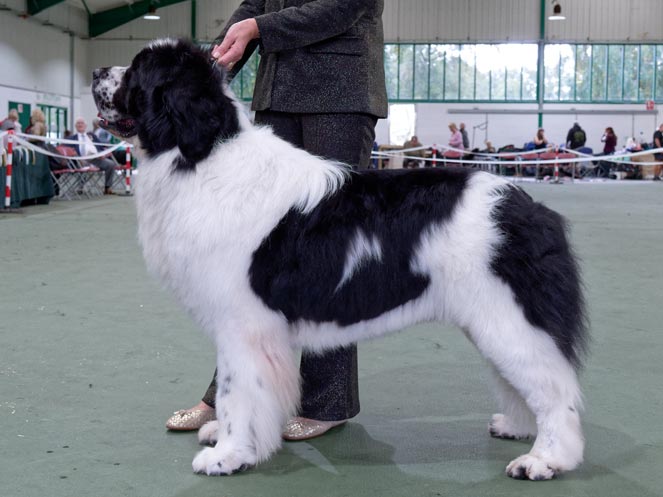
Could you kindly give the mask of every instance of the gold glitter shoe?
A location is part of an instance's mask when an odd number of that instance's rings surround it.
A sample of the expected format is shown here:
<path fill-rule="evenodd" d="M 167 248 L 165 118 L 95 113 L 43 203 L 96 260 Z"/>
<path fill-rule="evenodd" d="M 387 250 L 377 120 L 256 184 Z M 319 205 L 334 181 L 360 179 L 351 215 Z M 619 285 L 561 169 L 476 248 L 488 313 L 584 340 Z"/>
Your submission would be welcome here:
<path fill-rule="evenodd" d="M 215 410 L 213 409 L 188 409 L 176 411 L 167 421 L 166 424 L 167 430 L 178 431 L 190 431 L 197 430 L 206 423 L 215 419 L 216 419 Z"/>
<path fill-rule="evenodd" d="M 288 420 L 282 432 L 282 437 L 284 440 L 295 441 L 308 440 L 322 435 L 332 428 L 346 423 L 349 420 L 331 421 L 321 421 L 299 417 L 295 417 Z"/>

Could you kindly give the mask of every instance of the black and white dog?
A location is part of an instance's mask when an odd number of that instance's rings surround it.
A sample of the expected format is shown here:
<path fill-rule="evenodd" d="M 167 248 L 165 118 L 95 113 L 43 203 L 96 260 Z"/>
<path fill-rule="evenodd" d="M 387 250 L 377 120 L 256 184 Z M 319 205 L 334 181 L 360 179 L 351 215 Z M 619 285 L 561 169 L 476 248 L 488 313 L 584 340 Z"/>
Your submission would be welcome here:
<path fill-rule="evenodd" d="M 136 190 L 139 236 L 148 268 L 163 281 L 216 344 L 218 363 L 217 420 L 201 428 L 200 441 L 217 442 L 194 457 L 193 471 L 210 475 L 231 474 L 265 460 L 279 448 L 281 428 L 299 405 L 299 376 L 293 352 L 297 347 L 321 351 L 392 332 L 422 321 L 445 321 L 457 324 L 492 366 L 503 413 L 492 415 L 489 434 L 502 438 L 537 437 L 530 452 L 513 460 L 505 469 L 511 477 L 538 480 L 575 468 L 582 462 L 584 442 L 580 424 L 581 394 L 577 377 L 586 338 L 583 299 L 577 265 L 566 238 L 563 219 L 500 177 L 481 172 L 451 169 L 352 172 L 345 166 L 310 155 L 275 136 L 269 128 L 254 127 L 227 87 L 224 72 L 212 63 L 208 53 L 185 41 L 163 40 L 154 42 L 137 55 L 130 66 L 99 69 L 94 72 L 93 94 L 102 118 L 102 126 L 134 142 L 142 157 Z"/>

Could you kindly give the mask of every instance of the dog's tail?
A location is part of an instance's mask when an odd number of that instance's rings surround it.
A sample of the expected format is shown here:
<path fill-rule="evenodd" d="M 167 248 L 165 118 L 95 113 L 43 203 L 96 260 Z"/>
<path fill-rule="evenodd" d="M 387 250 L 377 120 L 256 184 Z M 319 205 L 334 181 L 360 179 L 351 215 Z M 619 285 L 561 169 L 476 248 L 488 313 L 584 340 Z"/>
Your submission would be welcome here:
<path fill-rule="evenodd" d="M 528 321 L 549 334 L 554 340 L 560 350 L 576 369 L 580 368 L 588 345 L 588 322 L 578 261 L 568 241 L 566 223 L 561 215 L 534 201 L 521 189 L 509 186 L 494 212 L 494 220 L 503 237 L 503 241 L 492 263 L 492 270 L 510 286 Z"/>

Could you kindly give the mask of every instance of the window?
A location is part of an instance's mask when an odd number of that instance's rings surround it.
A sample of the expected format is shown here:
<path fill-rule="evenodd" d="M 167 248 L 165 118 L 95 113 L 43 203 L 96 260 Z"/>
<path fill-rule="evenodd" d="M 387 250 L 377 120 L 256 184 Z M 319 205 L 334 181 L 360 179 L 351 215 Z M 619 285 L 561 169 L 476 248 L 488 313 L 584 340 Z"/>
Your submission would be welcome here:
<path fill-rule="evenodd" d="M 384 63 L 388 100 L 393 103 L 432 102 L 535 102 L 537 97 L 537 68 L 538 46 L 531 43 L 471 44 L 404 43 L 386 43 L 384 47 Z M 545 102 L 597 102 L 616 103 L 641 102 L 652 99 L 663 103 L 663 44 L 573 44 L 549 43 L 544 46 L 544 67 L 542 95 Z M 255 52 L 230 85 L 240 99 L 251 100 L 260 56 Z"/>
<path fill-rule="evenodd" d="M 418 101 L 436 102 L 443 101 L 536 101 L 537 46 L 532 44 L 385 44 L 385 70 L 388 97 L 391 102 Z"/>
<path fill-rule="evenodd" d="M 389 106 L 389 135 L 390 143 L 395 144 L 402 144 L 411 138 L 415 133 L 416 112 L 414 104 L 393 104 Z"/>
<path fill-rule="evenodd" d="M 50 138 L 64 138 L 67 125 L 67 108 L 40 104 L 37 106 L 44 112 L 46 123 L 45 123 L 47 132 L 46 136 Z"/>
<path fill-rule="evenodd" d="M 617 103 L 641 102 L 652 99 L 663 102 L 663 77 L 659 74 L 663 68 L 663 45 L 644 45 L 626 44 L 622 45 L 586 44 L 571 45 L 567 44 L 550 44 L 545 46 L 545 66 L 544 101 L 604 102 Z"/>

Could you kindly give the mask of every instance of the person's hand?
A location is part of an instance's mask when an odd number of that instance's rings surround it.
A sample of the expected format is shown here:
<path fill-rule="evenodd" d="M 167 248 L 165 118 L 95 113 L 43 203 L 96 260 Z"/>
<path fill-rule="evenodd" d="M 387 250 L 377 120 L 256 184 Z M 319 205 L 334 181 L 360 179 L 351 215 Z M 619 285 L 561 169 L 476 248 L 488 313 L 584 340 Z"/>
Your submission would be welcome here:
<path fill-rule="evenodd" d="M 260 36 L 257 24 L 255 19 L 251 18 L 233 24 L 228 30 L 221 44 L 213 48 L 212 52 L 212 56 L 218 63 L 230 70 L 234 64 L 241 59 L 248 43 L 252 40 Z"/>

